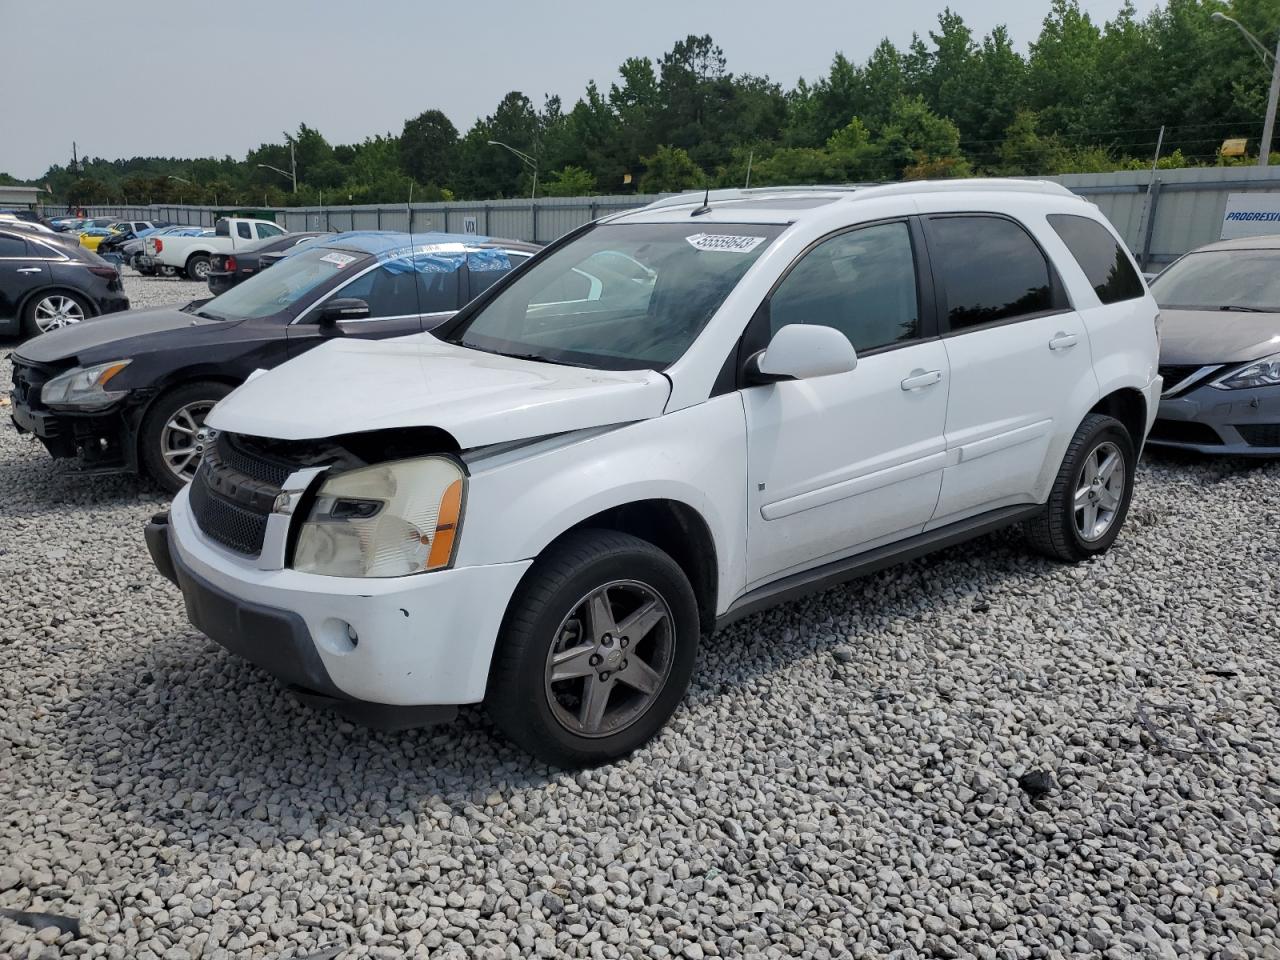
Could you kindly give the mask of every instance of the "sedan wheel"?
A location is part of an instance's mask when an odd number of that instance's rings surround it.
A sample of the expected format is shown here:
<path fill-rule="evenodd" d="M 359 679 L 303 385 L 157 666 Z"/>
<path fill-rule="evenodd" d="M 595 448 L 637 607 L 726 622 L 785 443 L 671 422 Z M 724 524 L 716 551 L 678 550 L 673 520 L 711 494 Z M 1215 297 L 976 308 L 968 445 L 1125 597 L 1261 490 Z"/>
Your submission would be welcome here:
<path fill-rule="evenodd" d="M 611 581 L 582 598 L 560 625 L 547 658 L 545 680 L 547 698 L 556 720 L 574 735 L 595 738 L 619 733 L 632 725 L 647 711 L 664 685 L 673 661 L 674 639 L 671 612 L 659 593 L 644 583 L 629 581 Z"/>
<path fill-rule="evenodd" d="M 53 294 L 43 298 L 36 303 L 32 317 L 38 332 L 43 333 L 81 322 L 85 319 L 85 309 L 75 298 L 62 294 Z"/>
<path fill-rule="evenodd" d="M 201 451 L 197 444 L 197 435 L 206 417 L 216 403 L 212 400 L 201 400 L 184 405 L 175 411 L 162 428 L 160 442 L 160 453 L 163 460 L 179 483 L 184 484 L 193 478 L 201 458 Z"/>

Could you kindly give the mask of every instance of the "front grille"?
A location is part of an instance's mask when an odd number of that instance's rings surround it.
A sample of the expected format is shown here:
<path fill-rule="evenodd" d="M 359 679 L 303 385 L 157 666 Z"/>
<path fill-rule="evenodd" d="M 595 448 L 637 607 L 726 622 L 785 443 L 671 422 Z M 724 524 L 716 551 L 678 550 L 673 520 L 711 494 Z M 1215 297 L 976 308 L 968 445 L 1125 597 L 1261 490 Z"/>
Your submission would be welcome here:
<path fill-rule="evenodd" d="M 1157 419 L 1149 435 L 1149 440 L 1200 445 L 1222 445 L 1222 439 L 1212 428 L 1205 424 L 1188 421 L 1181 421 L 1165 419 Z"/>
<path fill-rule="evenodd" d="M 268 514 L 236 503 L 214 492 L 210 487 L 212 469 L 207 458 L 199 468 L 191 485 L 189 497 L 191 508 L 197 525 L 210 538 L 236 552 L 255 557 L 260 554 L 265 537 Z"/>
<path fill-rule="evenodd" d="M 1280 447 L 1280 424 L 1239 424 L 1234 427 L 1249 445 L 1260 447 Z"/>
<path fill-rule="evenodd" d="M 1159 367 L 1159 372 L 1163 379 L 1163 390 L 1165 395 L 1169 395 L 1175 392 L 1175 388 L 1181 385 L 1198 371 L 1206 367 L 1201 364 L 1194 364 L 1190 365 L 1163 365 Z M 1182 390 L 1188 389 L 1200 383 L 1219 368 L 1215 366 L 1208 369 L 1204 375 L 1187 384 Z"/>
<path fill-rule="evenodd" d="M 51 374 L 41 368 L 23 363 L 16 357 L 12 357 L 12 393 L 14 401 L 30 409 L 43 409 L 41 394 L 44 383 L 51 379 Z"/>
<path fill-rule="evenodd" d="M 224 433 L 218 436 L 216 442 L 217 457 L 226 466 L 257 481 L 270 484 L 275 487 L 281 487 L 296 467 L 266 457 L 246 449 L 242 441 Z"/>

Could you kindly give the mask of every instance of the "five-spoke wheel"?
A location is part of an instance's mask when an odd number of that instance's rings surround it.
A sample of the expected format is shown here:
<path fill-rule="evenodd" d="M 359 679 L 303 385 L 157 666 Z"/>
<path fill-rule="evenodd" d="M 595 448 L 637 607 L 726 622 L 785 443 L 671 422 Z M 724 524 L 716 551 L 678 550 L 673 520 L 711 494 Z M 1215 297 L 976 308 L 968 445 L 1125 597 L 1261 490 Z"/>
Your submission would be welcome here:
<path fill-rule="evenodd" d="M 610 530 L 589 529 L 570 532 L 545 550 L 522 580 L 510 604 L 490 672 L 486 705 L 493 719 L 513 741 L 548 762 L 565 767 L 579 767 L 622 757 L 645 742 L 663 726 L 682 698 L 692 672 L 700 630 L 697 603 L 687 575 L 669 554 L 639 537 Z"/>

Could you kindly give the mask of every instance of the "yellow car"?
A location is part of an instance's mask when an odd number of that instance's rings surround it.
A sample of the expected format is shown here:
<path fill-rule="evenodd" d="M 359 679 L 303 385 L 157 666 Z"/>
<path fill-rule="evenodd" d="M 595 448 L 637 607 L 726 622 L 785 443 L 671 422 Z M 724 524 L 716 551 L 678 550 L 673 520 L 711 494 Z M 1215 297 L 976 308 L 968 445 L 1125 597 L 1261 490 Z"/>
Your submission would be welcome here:
<path fill-rule="evenodd" d="M 96 252 L 102 241 L 114 235 L 124 229 L 125 225 L 113 223 L 100 226 L 92 222 L 87 222 L 79 233 L 80 244 L 85 247 Z"/>

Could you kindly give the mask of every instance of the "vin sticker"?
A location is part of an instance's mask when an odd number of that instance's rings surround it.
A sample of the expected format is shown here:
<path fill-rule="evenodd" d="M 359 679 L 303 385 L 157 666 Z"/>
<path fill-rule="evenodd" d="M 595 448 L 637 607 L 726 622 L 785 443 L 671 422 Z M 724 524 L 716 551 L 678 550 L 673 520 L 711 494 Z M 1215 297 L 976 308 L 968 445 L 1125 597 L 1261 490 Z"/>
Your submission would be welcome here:
<path fill-rule="evenodd" d="M 689 236 L 685 239 L 698 250 L 723 252 L 746 253 L 753 250 L 767 238 L 760 236 L 715 235 L 706 233 Z"/>
<path fill-rule="evenodd" d="M 338 252 L 331 252 L 320 257 L 321 261 L 331 263 L 335 265 L 339 268 L 343 268 L 358 258 L 354 256 Z"/>

